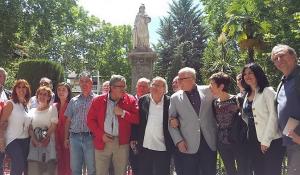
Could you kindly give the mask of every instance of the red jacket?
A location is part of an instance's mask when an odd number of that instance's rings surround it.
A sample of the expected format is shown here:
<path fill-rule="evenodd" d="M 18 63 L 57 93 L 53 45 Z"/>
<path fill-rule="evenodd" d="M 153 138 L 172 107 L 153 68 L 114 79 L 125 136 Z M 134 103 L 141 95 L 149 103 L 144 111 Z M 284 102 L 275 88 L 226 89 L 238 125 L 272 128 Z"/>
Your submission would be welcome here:
<path fill-rule="evenodd" d="M 94 98 L 90 107 L 87 118 L 87 124 L 94 136 L 94 140 L 93 138 L 95 148 L 99 150 L 103 150 L 104 148 L 105 143 L 103 141 L 102 137 L 104 133 L 104 124 L 106 112 L 108 94 L 104 94 Z M 139 114 L 138 105 L 136 99 L 132 96 L 128 94 L 126 94 L 118 101 L 118 106 L 124 110 L 125 114 L 124 118 L 121 118 L 121 116 L 116 116 L 118 117 L 119 127 L 119 141 L 120 145 L 129 143 L 129 141 L 131 130 L 131 124 L 138 124 L 139 122 Z"/>

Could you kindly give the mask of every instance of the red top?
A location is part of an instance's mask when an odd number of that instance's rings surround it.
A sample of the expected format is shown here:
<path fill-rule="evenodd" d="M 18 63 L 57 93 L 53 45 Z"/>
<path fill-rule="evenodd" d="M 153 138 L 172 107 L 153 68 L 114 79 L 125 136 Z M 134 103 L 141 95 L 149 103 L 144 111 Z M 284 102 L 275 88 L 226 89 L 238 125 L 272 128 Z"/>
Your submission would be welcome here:
<path fill-rule="evenodd" d="M 94 98 L 90 107 L 87 118 L 87 124 L 89 128 L 95 137 L 94 138 L 94 144 L 95 148 L 99 150 L 103 150 L 104 148 L 105 143 L 103 141 L 102 137 L 104 133 L 104 122 L 106 113 L 107 103 L 108 94 L 104 94 Z M 129 141 L 131 130 L 131 124 L 138 124 L 139 122 L 139 114 L 138 105 L 136 100 L 132 95 L 126 94 L 119 100 L 119 101 L 117 105 L 125 111 L 125 115 L 122 119 L 121 116 L 116 116 L 118 117 L 119 129 L 119 143 L 120 145 L 129 143 Z"/>
<path fill-rule="evenodd" d="M 68 103 L 64 104 L 64 106 L 58 106 L 61 105 L 57 103 L 53 104 L 57 107 L 58 111 L 58 118 L 59 120 L 57 125 L 55 139 L 56 139 L 56 143 L 57 163 L 57 174 L 60 175 L 71 175 L 70 162 L 70 153 L 69 149 L 64 147 L 64 132 L 65 128 L 66 116 L 64 116 L 64 113 L 67 107 Z"/>

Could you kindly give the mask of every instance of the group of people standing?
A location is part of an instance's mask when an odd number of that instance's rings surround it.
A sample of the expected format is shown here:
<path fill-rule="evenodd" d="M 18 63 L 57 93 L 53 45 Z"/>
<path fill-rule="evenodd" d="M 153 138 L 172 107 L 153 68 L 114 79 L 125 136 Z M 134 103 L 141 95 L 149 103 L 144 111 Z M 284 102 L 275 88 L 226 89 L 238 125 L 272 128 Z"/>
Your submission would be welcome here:
<path fill-rule="evenodd" d="M 30 175 L 40 175 L 44 173 L 63 175 L 81 175 L 86 168 L 87 175 L 125 175 L 129 162 L 134 175 L 170 175 L 170 161 L 174 160 L 176 174 L 181 175 L 216 175 L 217 150 L 223 161 L 227 175 L 280 175 L 283 158 L 287 152 L 288 162 L 288 175 L 300 175 L 300 126 L 288 131 L 286 135 L 282 133 L 289 119 L 300 120 L 300 67 L 297 63 L 297 56 L 294 49 L 286 45 L 277 45 L 272 50 L 271 59 L 275 65 L 284 75 L 276 93 L 269 83 L 267 77 L 262 68 L 256 62 L 245 65 L 237 79 L 237 83 L 242 90 L 236 95 L 230 94 L 231 78 L 227 74 L 220 72 L 213 74 L 209 79 L 209 85 L 196 85 L 196 71 L 192 68 L 186 67 L 179 70 L 178 75 L 172 82 L 173 94 L 169 98 L 167 81 L 161 77 L 155 77 L 151 81 L 145 78 L 138 79 L 135 96 L 126 93 L 126 79 L 120 75 L 112 75 L 110 80 L 103 83 L 103 94 L 98 96 L 92 92 L 92 80 L 89 74 L 83 73 L 79 75 L 80 94 L 72 98 L 71 87 L 66 83 L 59 83 L 53 94 L 51 80 L 45 77 L 41 79 L 40 86 L 36 92 L 36 96 L 31 97 L 30 86 L 26 80 L 21 79 L 16 81 L 11 92 L 3 88 L 7 74 L 4 69 L 0 68 L 0 78 L 1 92 L 0 109 L 1 113 L 0 124 L 0 160 L 1 166 L 6 153 L 11 159 L 11 175 L 20 175 L 26 172 Z M 237 118 L 246 130 L 243 138 L 234 131 Z"/>

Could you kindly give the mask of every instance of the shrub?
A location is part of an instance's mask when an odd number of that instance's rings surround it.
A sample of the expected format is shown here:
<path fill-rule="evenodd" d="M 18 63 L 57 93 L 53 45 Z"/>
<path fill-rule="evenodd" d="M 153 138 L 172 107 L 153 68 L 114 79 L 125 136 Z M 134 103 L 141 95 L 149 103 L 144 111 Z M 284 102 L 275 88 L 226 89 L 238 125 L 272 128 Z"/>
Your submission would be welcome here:
<path fill-rule="evenodd" d="M 32 95 L 34 95 L 36 90 L 39 86 L 39 82 L 42 77 L 47 77 L 52 80 L 53 86 L 54 88 L 60 81 L 61 83 L 64 79 L 64 72 L 63 67 L 59 64 L 55 62 L 47 60 L 41 59 L 37 59 L 33 60 L 28 60 L 24 61 L 19 64 L 19 69 L 16 75 L 16 79 L 26 79 L 29 83 L 31 85 Z"/>

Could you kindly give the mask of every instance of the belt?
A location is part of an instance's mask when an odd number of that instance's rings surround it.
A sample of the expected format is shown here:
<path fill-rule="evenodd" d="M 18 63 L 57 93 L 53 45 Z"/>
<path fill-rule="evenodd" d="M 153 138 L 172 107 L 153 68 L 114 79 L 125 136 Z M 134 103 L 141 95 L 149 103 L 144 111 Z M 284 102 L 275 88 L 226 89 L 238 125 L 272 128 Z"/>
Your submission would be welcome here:
<path fill-rule="evenodd" d="M 79 132 L 77 133 L 71 132 L 72 135 L 79 135 L 83 136 L 92 135 L 92 132 Z"/>

